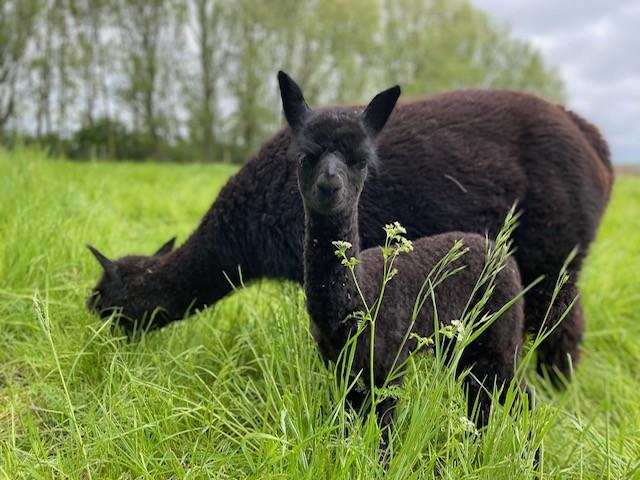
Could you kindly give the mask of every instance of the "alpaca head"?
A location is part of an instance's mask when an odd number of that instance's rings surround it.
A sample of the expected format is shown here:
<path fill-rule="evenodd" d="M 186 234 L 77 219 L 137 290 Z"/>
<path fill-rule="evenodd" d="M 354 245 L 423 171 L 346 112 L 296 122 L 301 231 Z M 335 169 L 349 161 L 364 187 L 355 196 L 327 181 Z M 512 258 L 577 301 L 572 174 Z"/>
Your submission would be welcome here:
<path fill-rule="evenodd" d="M 130 255 L 114 260 L 109 259 L 95 248 L 89 245 L 89 249 L 103 268 L 103 274 L 99 282 L 93 289 L 87 301 L 87 308 L 104 318 L 108 318 L 115 310 L 121 313 L 119 323 L 128 329 L 133 328 L 136 321 L 146 318 L 153 314 L 156 306 L 164 306 L 156 312 L 158 326 L 168 321 L 171 314 L 169 305 L 164 305 L 167 296 L 163 293 L 165 287 L 159 279 L 153 278 L 154 268 L 159 260 L 165 255 L 172 251 L 175 243 L 175 237 L 165 243 L 153 256 Z"/>
<path fill-rule="evenodd" d="M 298 85 L 286 74 L 281 71 L 278 75 L 284 113 L 292 132 L 292 139 L 288 154 L 298 164 L 298 182 L 305 207 L 321 215 L 335 215 L 352 208 L 357 204 L 369 168 L 376 163 L 377 157 L 375 148 L 376 138 L 386 123 L 400 94 L 400 87 L 396 86 L 377 94 L 363 111 L 314 111 L 309 108 Z"/>

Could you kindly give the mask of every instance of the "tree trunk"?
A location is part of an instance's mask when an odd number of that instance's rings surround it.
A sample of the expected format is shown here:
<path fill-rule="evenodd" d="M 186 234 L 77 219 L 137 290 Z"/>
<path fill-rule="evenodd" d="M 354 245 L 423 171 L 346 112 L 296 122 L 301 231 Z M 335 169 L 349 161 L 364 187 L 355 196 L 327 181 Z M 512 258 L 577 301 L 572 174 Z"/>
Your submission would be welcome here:
<path fill-rule="evenodd" d="M 213 53 L 209 35 L 210 19 L 207 10 L 207 0 L 197 0 L 197 19 L 199 27 L 200 58 L 202 74 L 202 94 L 203 100 L 201 120 L 202 140 L 202 154 L 205 161 L 209 162 L 214 160 L 215 152 L 214 154 L 215 140 L 213 130 L 214 114 L 213 110 L 214 106 L 214 102 Z"/>

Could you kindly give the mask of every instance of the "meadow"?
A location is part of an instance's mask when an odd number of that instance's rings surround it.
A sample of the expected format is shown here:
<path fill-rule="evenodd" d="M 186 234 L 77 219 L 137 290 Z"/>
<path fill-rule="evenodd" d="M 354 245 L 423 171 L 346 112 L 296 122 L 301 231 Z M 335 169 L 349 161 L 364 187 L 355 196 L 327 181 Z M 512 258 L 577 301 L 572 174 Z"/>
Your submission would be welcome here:
<path fill-rule="evenodd" d="M 397 414 L 397 430 L 386 466 L 379 461 L 378 432 L 373 422 L 356 420 L 336 402 L 333 376 L 321 360 L 311 337 L 301 287 L 287 282 L 262 281 L 247 285 L 206 311 L 132 342 L 84 309 L 85 300 L 101 269 L 84 245 L 89 242 L 109 256 L 152 252 L 174 234 L 183 242 L 235 168 L 228 165 L 191 165 L 69 162 L 49 158 L 33 150 L 0 151 L 0 475 L 6 478 L 257 478 L 398 478 L 485 478 L 498 479 L 533 478 L 532 460 L 535 447 L 541 448 L 540 479 L 640 479 L 640 177 L 618 177 L 610 205 L 581 279 L 587 326 L 582 360 L 573 383 L 563 391 L 554 391 L 529 365 L 525 376 L 535 392 L 536 409 L 515 415 L 504 408 L 494 408 L 490 425 L 480 435 L 465 423 L 464 397 L 452 374 L 438 370 L 428 353 L 412 362 Z"/>

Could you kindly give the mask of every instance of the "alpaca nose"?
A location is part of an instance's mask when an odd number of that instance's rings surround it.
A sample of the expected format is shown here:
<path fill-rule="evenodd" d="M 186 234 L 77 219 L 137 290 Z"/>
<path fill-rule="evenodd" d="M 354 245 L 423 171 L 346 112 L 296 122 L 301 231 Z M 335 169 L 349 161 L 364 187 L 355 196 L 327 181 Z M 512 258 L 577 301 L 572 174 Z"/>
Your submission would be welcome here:
<path fill-rule="evenodd" d="M 342 183 L 338 177 L 328 177 L 330 178 L 325 178 L 319 182 L 317 186 L 320 194 L 324 196 L 329 196 L 333 195 L 339 191 L 342 187 Z"/>

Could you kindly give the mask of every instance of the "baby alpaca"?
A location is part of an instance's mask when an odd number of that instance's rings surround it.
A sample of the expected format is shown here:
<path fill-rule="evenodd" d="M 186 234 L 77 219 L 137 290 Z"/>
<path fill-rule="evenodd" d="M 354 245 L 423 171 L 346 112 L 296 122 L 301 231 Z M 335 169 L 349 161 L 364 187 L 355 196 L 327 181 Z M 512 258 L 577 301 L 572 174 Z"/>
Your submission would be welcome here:
<path fill-rule="evenodd" d="M 368 171 L 377 161 L 375 142 L 393 109 L 400 94 L 400 88 L 396 86 L 377 95 L 363 111 L 313 111 L 309 109 L 297 84 L 282 71 L 278 75 L 285 117 L 294 135 L 288 154 L 297 164 L 298 185 L 302 196 L 305 216 L 304 265 L 304 284 L 314 337 L 325 360 L 335 361 L 351 335 L 356 331 L 358 320 L 349 317 L 353 312 L 364 309 L 351 274 L 336 255 L 332 242 L 338 240 L 350 242 L 354 249 L 348 251 L 360 261 L 355 270 L 357 279 L 368 305 L 372 305 L 379 294 L 383 275 L 383 259 L 380 247 L 361 250 L 358 226 L 358 202 Z M 440 322 L 447 324 L 460 317 L 485 264 L 486 240 L 481 235 L 453 232 L 417 239 L 413 245 L 413 252 L 399 256 L 396 261 L 398 273 L 387 285 L 375 327 L 373 383 L 380 388 L 393 369 L 402 363 L 416 346 L 416 340 L 403 341 L 411 324 L 411 314 L 419 291 L 428 273 L 460 238 L 470 250 L 450 266 L 464 268 L 438 285 L 435 291 Z M 486 390 L 509 384 L 513 377 L 524 334 L 522 301 L 518 301 L 463 351 L 458 374 L 470 367 L 471 373 L 466 378 L 470 411 L 477 400 L 478 423 L 484 425 L 488 419 L 491 400 Z M 497 277 L 494 292 L 486 306 L 486 311 L 495 312 L 520 293 L 521 281 L 515 261 L 510 258 Z M 370 385 L 369 361 L 370 333 L 366 328 L 358 338 L 351 375 L 361 374 L 365 387 Z M 426 301 L 411 330 L 425 338 L 434 333 L 432 302 Z M 379 422 L 387 437 L 395 400 L 387 398 L 377 406 Z M 363 403 L 365 395 L 353 392 L 349 400 L 356 409 Z"/>

